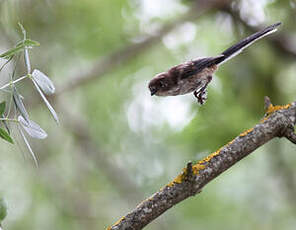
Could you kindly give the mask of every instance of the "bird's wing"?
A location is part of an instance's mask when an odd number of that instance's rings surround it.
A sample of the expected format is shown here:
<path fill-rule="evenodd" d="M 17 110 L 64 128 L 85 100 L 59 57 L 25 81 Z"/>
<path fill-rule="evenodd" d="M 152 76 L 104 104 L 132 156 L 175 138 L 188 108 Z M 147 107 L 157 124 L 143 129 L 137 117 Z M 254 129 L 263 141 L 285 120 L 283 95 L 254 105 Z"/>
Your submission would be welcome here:
<path fill-rule="evenodd" d="M 181 64 L 177 66 L 176 67 L 177 72 L 179 72 L 180 79 L 184 79 L 193 76 L 208 67 L 215 65 L 221 61 L 224 57 L 224 55 L 220 55 L 215 57 L 210 57 L 202 58 L 191 61 Z"/>

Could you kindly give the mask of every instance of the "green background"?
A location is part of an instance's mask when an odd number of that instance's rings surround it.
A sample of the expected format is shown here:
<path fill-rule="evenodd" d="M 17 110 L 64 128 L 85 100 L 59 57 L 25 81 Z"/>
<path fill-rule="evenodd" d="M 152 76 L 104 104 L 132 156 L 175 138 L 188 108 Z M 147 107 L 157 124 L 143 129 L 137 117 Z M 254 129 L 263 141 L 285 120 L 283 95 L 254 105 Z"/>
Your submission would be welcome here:
<path fill-rule="evenodd" d="M 264 116 L 264 96 L 268 95 L 274 104 L 287 104 L 296 99 L 296 54 L 295 1 L 242 0 L 229 2 L 223 5 L 202 10 L 210 1 L 150 0 L 38 0 L 1 0 L 0 5 L 0 54 L 9 49 L 22 38 L 16 22 L 21 22 L 27 30 L 28 37 L 39 42 L 41 46 L 30 50 L 32 66 L 47 74 L 54 82 L 59 94 L 52 102 L 61 119 L 61 126 L 56 126 L 29 79 L 18 85 L 30 115 L 50 135 L 44 140 L 30 140 L 39 162 L 39 168 L 35 167 L 21 139 L 14 135 L 20 146 L 1 141 L 0 168 L 0 191 L 8 204 L 8 215 L 3 224 L 3 229 L 49 229 L 103 229 L 131 210 L 141 201 L 157 191 L 175 177 L 188 162 L 198 160 L 227 143 L 246 129 L 253 127 Z M 296 225 L 296 168 L 296 147 L 284 139 L 274 139 L 237 164 L 206 186 L 199 195 L 181 202 L 145 228 L 150 230 L 163 229 L 295 229 Z M 278 32 L 258 41 L 237 57 L 220 67 L 209 87 L 208 101 L 201 108 L 192 95 L 160 98 L 150 96 L 147 84 L 154 75 L 182 62 L 201 56 L 217 55 L 235 42 L 252 33 L 251 28 L 272 24 L 278 21 L 283 23 Z M 1 85 L 5 84 L 13 68 L 12 63 L 0 75 Z M 76 87 L 72 87 L 76 77 L 93 76 Z M 21 76 L 26 72 L 21 60 L 16 75 Z M 159 31 L 169 25 L 172 31 L 161 36 Z M 148 47 L 143 47 L 143 41 L 155 37 Z M 193 9 L 196 16 L 187 17 Z M 103 61 L 114 54 L 108 63 Z"/>

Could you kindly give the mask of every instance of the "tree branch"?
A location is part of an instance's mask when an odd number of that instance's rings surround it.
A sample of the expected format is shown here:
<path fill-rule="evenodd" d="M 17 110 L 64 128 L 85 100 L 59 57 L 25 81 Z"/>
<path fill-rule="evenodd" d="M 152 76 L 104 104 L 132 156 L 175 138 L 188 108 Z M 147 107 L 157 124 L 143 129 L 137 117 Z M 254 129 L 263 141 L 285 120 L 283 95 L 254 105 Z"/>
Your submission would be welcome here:
<path fill-rule="evenodd" d="M 254 127 L 242 133 L 233 140 L 218 150 L 197 163 L 196 164 L 188 163 L 181 174 L 159 191 L 154 194 L 149 198 L 141 203 L 132 211 L 118 221 L 107 230 L 136 230 L 141 229 L 174 205 L 189 197 L 199 193 L 204 186 L 216 177 L 236 163 L 270 140 L 276 137 L 286 137 L 294 143 L 294 139 L 290 137 L 292 135 L 291 127 L 294 127 L 296 120 L 296 102 L 283 106 L 273 106 L 268 98 L 265 99 L 266 114 L 264 118 Z"/>

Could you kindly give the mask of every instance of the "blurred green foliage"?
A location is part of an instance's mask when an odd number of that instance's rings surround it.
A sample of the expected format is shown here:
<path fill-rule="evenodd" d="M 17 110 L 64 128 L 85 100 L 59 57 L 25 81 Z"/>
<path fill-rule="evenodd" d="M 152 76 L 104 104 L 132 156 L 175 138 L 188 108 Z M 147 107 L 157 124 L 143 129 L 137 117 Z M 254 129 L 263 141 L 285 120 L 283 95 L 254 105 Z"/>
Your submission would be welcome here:
<path fill-rule="evenodd" d="M 4 199 L 2 198 L 0 198 L 0 223 L 4 220 L 7 215 L 7 205 Z"/>
<path fill-rule="evenodd" d="M 270 96 L 273 104 L 285 104 L 295 100 L 296 85 L 295 78 L 295 60 L 284 51 L 277 49 L 268 37 L 254 44 L 237 57 L 221 67 L 210 86 L 208 102 L 200 108 L 192 95 L 164 98 L 150 97 L 147 87 L 148 81 L 156 74 L 184 61 L 200 56 L 216 55 L 238 40 L 251 33 L 243 24 L 224 11 L 213 9 L 194 21 L 187 21 L 156 41 L 150 48 L 120 65 L 114 64 L 106 74 L 77 88 L 58 96 L 56 109 L 61 119 L 61 126 L 56 126 L 48 117 L 48 113 L 43 106 L 31 107 L 30 114 L 47 132 L 50 138 L 40 143 L 32 141 L 40 166 L 36 170 L 30 160 L 24 160 L 18 148 L 1 142 L 1 192 L 9 202 L 9 214 L 4 224 L 3 229 L 103 229 L 131 210 L 138 203 L 174 178 L 189 160 L 198 160 L 225 144 L 241 132 L 255 125 L 264 116 L 263 101 L 265 95 Z M 72 81 L 74 76 L 82 75 L 109 54 L 156 34 L 159 28 L 187 13 L 193 1 L 163 0 L 88 0 L 82 1 L 56 0 L 50 1 L 14 0 L 0 2 L 0 54 L 9 49 L 21 37 L 17 30 L 17 23 L 21 21 L 31 38 L 41 43 L 31 55 L 32 65 L 41 69 L 56 82 L 57 88 Z M 170 210 L 145 228 L 150 229 L 295 229 L 295 210 L 296 200 L 290 194 L 295 192 L 293 182 L 296 162 L 295 147 L 284 140 L 275 140 L 258 150 L 206 186 L 201 194 L 185 201 Z M 267 25 L 277 21 L 284 23 L 273 37 L 282 36 L 289 40 L 285 45 L 293 51 L 296 30 L 294 25 L 295 1 L 247 1 L 234 1 L 233 8 L 240 10 L 241 17 L 252 25 L 262 24 Z M 34 103 L 36 95 L 29 82 L 22 86 L 25 98 Z M 7 79 L 9 72 L 0 72 L 1 79 Z M 20 76 L 25 71 L 21 68 L 17 70 Z M 293 177 L 291 182 L 284 172 Z"/>

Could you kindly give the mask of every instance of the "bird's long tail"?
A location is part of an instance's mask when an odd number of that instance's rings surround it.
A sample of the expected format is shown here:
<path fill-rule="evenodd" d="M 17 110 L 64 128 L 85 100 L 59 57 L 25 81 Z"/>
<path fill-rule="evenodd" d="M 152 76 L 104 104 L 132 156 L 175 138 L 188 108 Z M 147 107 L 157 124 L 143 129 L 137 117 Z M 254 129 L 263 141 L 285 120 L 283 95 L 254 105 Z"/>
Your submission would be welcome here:
<path fill-rule="evenodd" d="M 227 61 L 233 57 L 237 55 L 250 45 L 254 43 L 256 41 L 276 31 L 278 26 L 281 25 L 281 22 L 279 22 L 269 26 L 264 29 L 253 34 L 242 40 L 236 44 L 232 46 L 226 50 L 221 54 L 220 58 L 218 58 L 216 63 L 214 64 L 219 64 L 219 65 Z"/>

